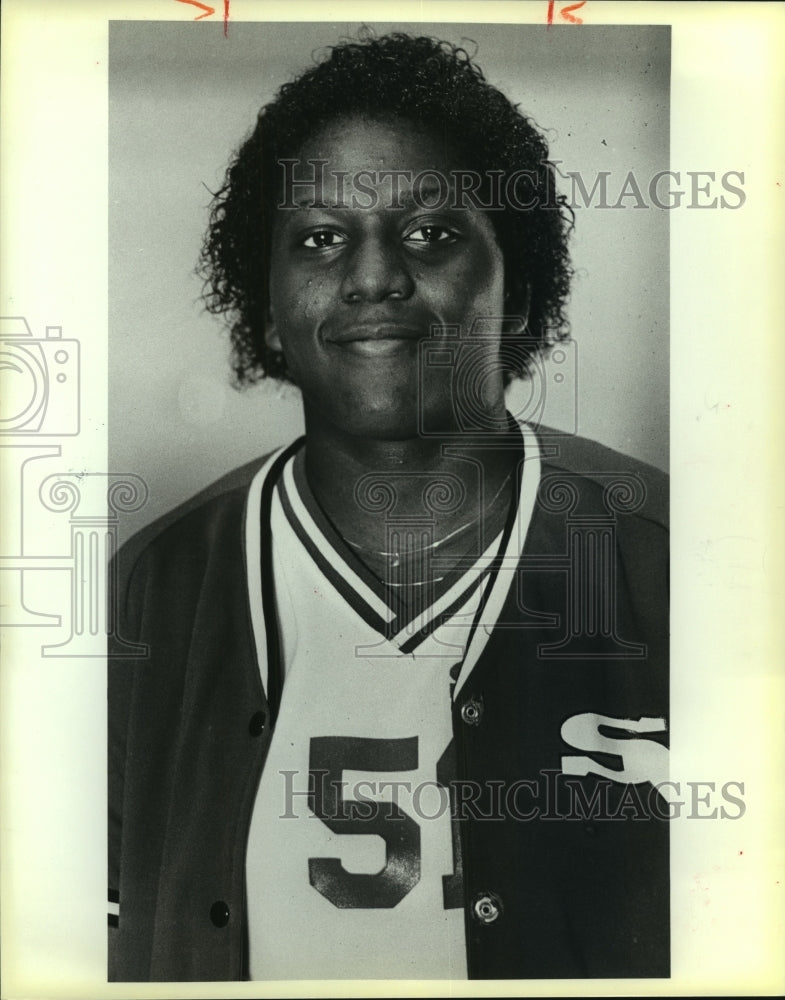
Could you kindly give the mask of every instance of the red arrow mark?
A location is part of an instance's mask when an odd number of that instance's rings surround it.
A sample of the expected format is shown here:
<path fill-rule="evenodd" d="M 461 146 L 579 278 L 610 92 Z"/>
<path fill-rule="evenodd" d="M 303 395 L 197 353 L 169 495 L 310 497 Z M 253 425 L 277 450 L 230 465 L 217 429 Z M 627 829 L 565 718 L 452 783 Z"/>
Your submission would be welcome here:
<path fill-rule="evenodd" d="M 194 20 L 199 20 L 210 16 L 215 13 L 215 9 L 204 4 L 196 0 L 177 0 L 177 2 L 188 3 L 201 9 L 205 12 L 197 16 Z"/>

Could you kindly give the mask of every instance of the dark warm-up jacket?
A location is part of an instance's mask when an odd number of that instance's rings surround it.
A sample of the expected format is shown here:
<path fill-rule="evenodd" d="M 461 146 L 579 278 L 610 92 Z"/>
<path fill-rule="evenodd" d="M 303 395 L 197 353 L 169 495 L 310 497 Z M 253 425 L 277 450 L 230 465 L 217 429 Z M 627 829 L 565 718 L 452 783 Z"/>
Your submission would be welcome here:
<path fill-rule="evenodd" d="M 469 978 L 661 977 L 669 975 L 669 864 L 667 808 L 653 786 L 668 776 L 644 761 L 663 758 L 668 702 L 667 494 L 664 474 L 581 439 L 543 437 L 541 482 L 515 584 L 475 668 L 454 698 L 453 727 L 458 764 L 456 824 L 459 832 Z M 257 660 L 246 586 L 244 513 L 250 479 L 261 463 L 255 461 L 143 535 L 124 552 L 116 642 L 146 644 L 148 655 L 109 662 L 109 893 L 119 904 L 119 919 L 110 915 L 110 980 L 235 980 L 247 977 L 246 848 L 252 809 L 274 727 Z"/>

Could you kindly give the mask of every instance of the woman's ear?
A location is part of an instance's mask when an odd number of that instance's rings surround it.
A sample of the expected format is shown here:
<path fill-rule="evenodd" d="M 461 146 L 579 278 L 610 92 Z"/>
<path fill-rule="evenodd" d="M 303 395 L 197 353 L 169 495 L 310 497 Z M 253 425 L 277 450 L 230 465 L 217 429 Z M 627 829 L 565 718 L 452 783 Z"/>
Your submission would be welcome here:
<path fill-rule="evenodd" d="M 527 281 L 524 295 L 521 297 L 521 301 L 519 303 L 519 314 L 523 320 L 522 330 L 527 328 L 531 302 L 531 284 Z"/>
<path fill-rule="evenodd" d="M 274 351 L 282 352 L 282 343 L 275 323 L 270 315 L 265 326 L 265 332 L 264 337 L 266 346 Z"/>
<path fill-rule="evenodd" d="M 513 304 L 513 296 L 510 291 L 506 291 L 504 296 L 505 312 L 505 328 L 508 332 L 523 333 L 527 330 L 531 299 L 531 285 L 527 283 L 525 293 Z"/>

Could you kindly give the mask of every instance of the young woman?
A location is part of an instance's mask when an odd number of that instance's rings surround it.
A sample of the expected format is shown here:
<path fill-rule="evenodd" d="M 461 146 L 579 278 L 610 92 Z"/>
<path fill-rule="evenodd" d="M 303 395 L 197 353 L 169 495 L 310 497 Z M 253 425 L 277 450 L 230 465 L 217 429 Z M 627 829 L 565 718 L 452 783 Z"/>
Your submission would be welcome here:
<path fill-rule="evenodd" d="M 306 436 L 240 473 L 157 532 L 123 576 L 121 635 L 148 648 L 148 655 L 110 667 L 110 893 L 120 906 L 109 932 L 112 979 L 511 978 L 668 975 L 668 811 L 656 785 L 667 778 L 667 500 L 661 474 L 599 446 L 521 424 L 505 408 L 505 387 L 566 333 L 570 213 L 557 194 L 544 137 L 459 49 L 433 39 L 394 35 L 346 43 L 278 92 L 235 157 L 215 201 L 203 253 L 208 308 L 229 315 L 238 381 L 270 377 L 292 381 L 302 390 Z"/>

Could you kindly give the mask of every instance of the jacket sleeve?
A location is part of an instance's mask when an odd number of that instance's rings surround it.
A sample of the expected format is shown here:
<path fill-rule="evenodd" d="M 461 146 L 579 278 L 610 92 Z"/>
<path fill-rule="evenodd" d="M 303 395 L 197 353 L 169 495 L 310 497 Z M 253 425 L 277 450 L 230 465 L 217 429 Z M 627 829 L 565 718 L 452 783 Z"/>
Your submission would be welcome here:
<path fill-rule="evenodd" d="M 114 615 L 115 629 L 109 637 L 107 691 L 108 705 L 107 719 L 108 783 L 108 976 L 110 982 L 123 978 L 118 953 L 119 921 L 121 917 L 121 865 L 125 777 L 128 725 L 134 693 L 138 660 L 128 656 L 128 644 L 137 642 L 139 634 L 140 585 L 134 587 L 134 574 L 126 574 L 123 580 L 122 566 L 124 553 L 122 551 L 111 563 L 109 577 L 110 583 L 109 600 L 115 602 Z"/>

